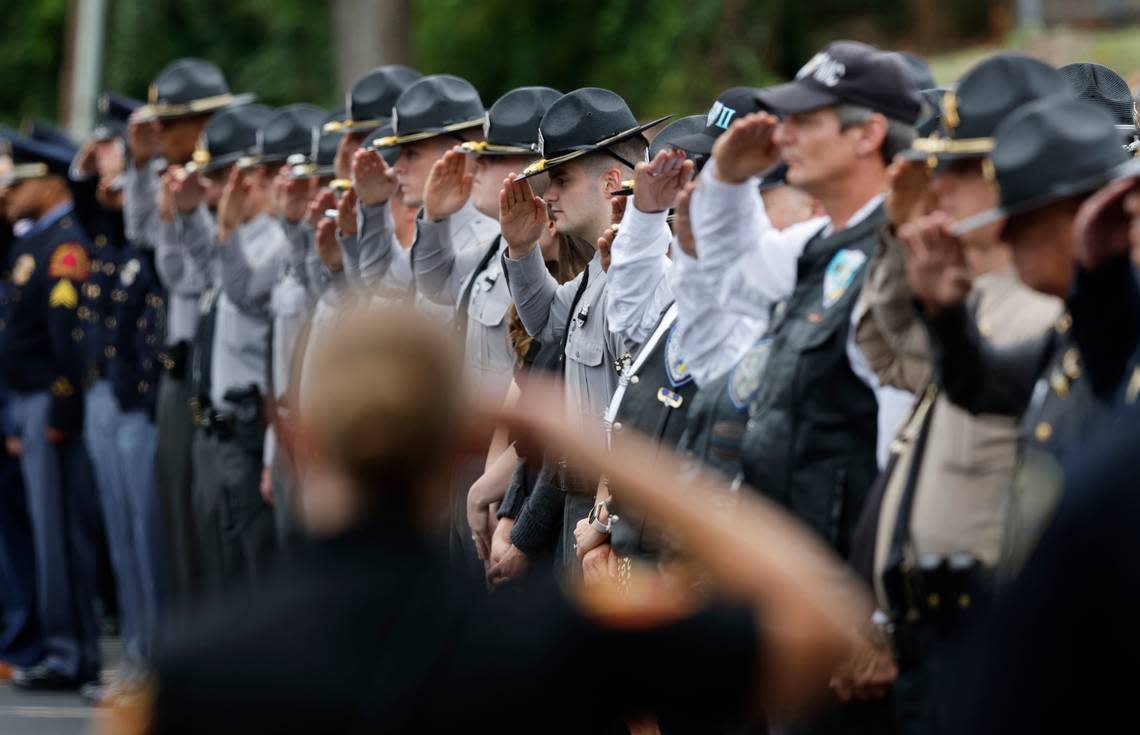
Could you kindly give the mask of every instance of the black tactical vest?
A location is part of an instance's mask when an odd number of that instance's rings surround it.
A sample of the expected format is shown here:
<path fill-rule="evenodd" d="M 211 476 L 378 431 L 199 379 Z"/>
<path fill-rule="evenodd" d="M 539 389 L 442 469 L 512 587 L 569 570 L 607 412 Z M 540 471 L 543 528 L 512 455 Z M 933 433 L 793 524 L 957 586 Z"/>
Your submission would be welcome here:
<path fill-rule="evenodd" d="M 753 401 L 742 445 L 743 480 L 787 507 L 845 555 L 866 495 L 876 475 L 877 402 L 871 389 L 852 371 L 846 351 L 852 310 L 861 290 L 865 264 L 873 252 L 884 217 L 882 205 L 863 221 L 828 237 L 817 235 L 808 242 L 799 260 L 795 290 L 773 319 L 770 330 L 771 342 L 765 374 Z"/>
<path fill-rule="evenodd" d="M 676 447 L 686 426 L 686 419 L 697 390 L 678 347 L 677 327 L 675 319 L 655 344 L 646 344 L 641 348 L 650 350 L 637 371 L 627 368 L 619 378 L 626 390 L 611 428 L 617 434 L 632 428 L 658 441 L 660 447 L 671 449 Z M 620 488 L 614 488 L 615 499 L 611 509 L 619 518 L 612 528 L 611 544 L 615 552 L 627 556 L 651 555 L 656 545 L 647 536 L 644 518 L 620 505 Z M 659 321 L 654 334 L 664 323 Z M 661 320 L 668 316 L 668 310 Z"/>

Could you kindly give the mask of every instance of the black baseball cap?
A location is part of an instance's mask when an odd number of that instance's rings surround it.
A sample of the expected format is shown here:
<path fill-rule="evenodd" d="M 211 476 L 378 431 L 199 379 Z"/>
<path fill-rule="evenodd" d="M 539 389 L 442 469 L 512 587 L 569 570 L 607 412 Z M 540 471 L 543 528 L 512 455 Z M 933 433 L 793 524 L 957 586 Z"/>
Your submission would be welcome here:
<path fill-rule="evenodd" d="M 757 99 L 759 90 L 751 87 L 733 87 L 722 92 L 713 103 L 706 115 L 704 129 L 699 132 L 681 137 L 671 141 L 672 145 L 691 154 L 708 155 L 718 137 L 725 132 L 734 121 L 746 115 L 764 109 Z"/>
<path fill-rule="evenodd" d="M 910 125 L 914 124 L 921 111 L 918 81 L 907 63 L 898 53 L 888 53 L 861 42 L 844 40 L 831 43 L 801 68 L 792 82 L 760 90 L 757 95 L 761 104 L 782 114 L 805 112 L 844 103 L 865 107 L 890 119 Z"/>

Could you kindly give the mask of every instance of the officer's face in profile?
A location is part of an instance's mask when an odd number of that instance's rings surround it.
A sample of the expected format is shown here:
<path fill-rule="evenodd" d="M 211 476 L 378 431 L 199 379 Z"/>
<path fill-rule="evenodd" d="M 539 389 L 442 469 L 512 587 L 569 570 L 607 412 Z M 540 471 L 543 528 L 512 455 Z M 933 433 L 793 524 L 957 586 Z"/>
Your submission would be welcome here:
<path fill-rule="evenodd" d="M 880 122 L 854 125 L 842 130 L 836 108 L 828 107 L 801 113 L 787 114 L 777 127 L 773 139 L 779 149 L 782 160 L 788 165 L 787 182 L 815 196 L 819 196 L 830 187 L 847 180 L 858 160 L 870 156 L 878 157 L 884 129 L 879 132 Z"/>
<path fill-rule="evenodd" d="M 592 242 L 608 221 L 611 209 L 608 192 L 621 188 L 622 171 L 591 155 L 557 166 L 548 172 L 548 185 L 543 197 L 548 206 L 548 210 L 558 232 L 562 234 L 582 237 Z"/>
<path fill-rule="evenodd" d="M 181 165 L 190 161 L 197 142 L 205 125 L 208 120 L 208 116 L 194 116 L 164 120 L 161 127 L 160 146 L 161 156 L 171 163 Z"/>
<path fill-rule="evenodd" d="M 972 158 L 949 162 L 932 178 L 930 186 L 935 199 L 935 209 L 944 212 L 957 221 L 998 206 L 999 194 L 992 181 L 983 174 L 982 159 Z M 965 234 L 962 239 L 966 247 L 990 247 L 999 241 L 1003 222 L 999 221 Z"/>
<path fill-rule="evenodd" d="M 515 156 L 493 156 L 481 155 L 473 157 L 473 184 L 471 200 L 476 209 L 484 215 L 497 219 L 499 214 L 499 195 L 503 180 L 512 172 L 520 172 L 533 161 L 533 157 Z M 533 180 L 532 188 L 536 187 Z M 536 188 L 536 193 L 541 194 Z"/>
<path fill-rule="evenodd" d="M 228 178 L 233 165 L 225 166 L 202 175 L 202 180 L 205 191 L 205 197 L 208 208 L 212 211 L 217 209 L 223 193 L 226 181 Z"/>
<path fill-rule="evenodd" d="M 1002 239 L 1011 245 L 1014 263 L 1020 279 L 1029 287 L 1043 293 L 1063 298 L 1067 296 L 1073 279 L 1074 263 L 1074 252 L 1072 230 L 1073 222 L 1080 203 L 1080 199 L 1068 199 L 1055 202 L 1043 208 L 1009 218 L 1002 230 Z"/>
<path fill-rule="evenodd" d="M 6 218 L 13 223 L 21 219 L 37 219 L 41 215 L 43 186 L 46 178 L 37 178 L 14 182 L 5 189 L 4 200 Z"/>
<path fill-rule="evenodd" d="M 407 205 L 416 209 L 422 206 L 424 188 L 432 167 L 438 159 L 454 146 L 456 140 L 448 136 L 438 136 L 431 138 L 402 145 L 399 156 L 394 165 L 399 191 Z"/>

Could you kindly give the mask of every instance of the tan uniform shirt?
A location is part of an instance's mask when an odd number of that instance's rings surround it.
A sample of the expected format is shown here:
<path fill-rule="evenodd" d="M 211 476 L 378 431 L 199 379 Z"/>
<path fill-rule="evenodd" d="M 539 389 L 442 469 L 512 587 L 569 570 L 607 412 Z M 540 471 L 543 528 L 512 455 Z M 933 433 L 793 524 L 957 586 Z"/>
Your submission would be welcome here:
<path fill-rule="evenodd" d="M 1017 420 L 1013 417 L 972 415 L 941 397 L 935 401 L 923 462 L 918 474 L 911 523 L 911 538 L 917 552 L 944 555 L 966 551 L 988 564 L 995 564 L 999 558 L 1008 494 L 1017 452 Z M 914 311 L 912 296 L 904 275 L 900 244 L 884 233 L 879 251 L 870 264 L 860 304 L 861 316 L 856 337 L 860 346 L 882 381 L 917 393 L 929 379 L 931 367 L 925 328 Z M 1020 282 L 1011 267 L 977 277 L 971 299 L 981 332 L 999 346 L 1040 335 L 1060 315 L 1062 302 L 1035 292 Z M 913 420 L 899 430 L 896 447 L 902 450 L 885 492 L 878 520 L 875 554 L 876 591 L 881 604 L 886 604 L 880 579 L 893 535 L 900 503 L 911 465 L 909 450 L 918 434 L 918 422 Z"/>

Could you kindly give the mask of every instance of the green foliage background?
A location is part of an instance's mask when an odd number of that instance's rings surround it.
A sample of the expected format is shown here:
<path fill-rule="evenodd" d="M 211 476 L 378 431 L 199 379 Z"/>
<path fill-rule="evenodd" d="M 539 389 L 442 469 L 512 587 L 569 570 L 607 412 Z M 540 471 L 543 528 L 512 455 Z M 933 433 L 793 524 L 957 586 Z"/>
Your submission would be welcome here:
<path fill-rule="evenodd" d="M 516 0 L 413 0 L 413 64 L 426 73 L 447 71 L 467 77 L 478 86 L 488 106 L 502 92 L 521 84 L 546 84 L 566 91 L 585 85 L 607 86 L 624 95 L 640 118 L 661 113 L 702 113 L 721 89 L 738 84 L 765 84 L 792 73 L 818 43 L 830 37 L 849 19 L 860 19 L 859 37 L 890 35 L 906 27 L 909 3 L 904 0 L 552 0 L 520 3 Z M 235 91 L 253 90 L 268 104 L 305 101 L 331 106 L 342 98 L 335 81 L 329 0 L 111 0 L 103 86 L 142 98 L 154 74 L 168 61 L 188 54 L 208 58 L 222 65 Z M 32 117 L 55 119 L 67 0 L 6 0 L 14 7 L 0 15 L 0 121 L 14 124 Z"/>

